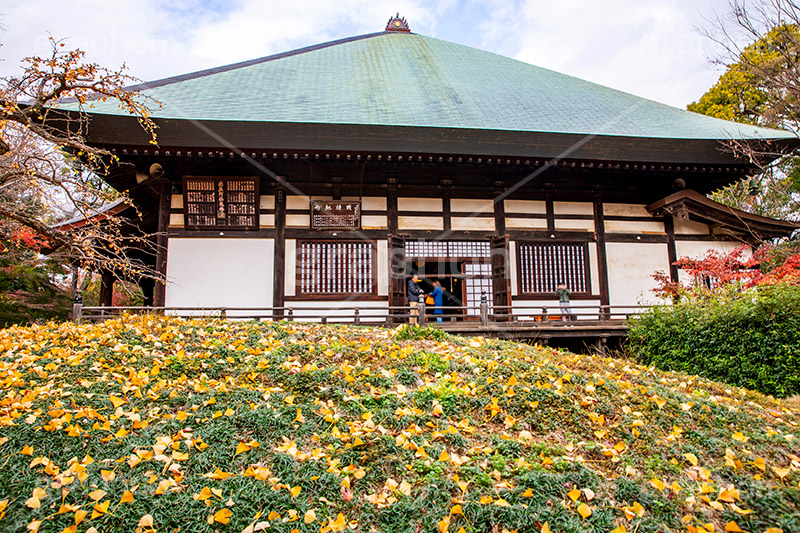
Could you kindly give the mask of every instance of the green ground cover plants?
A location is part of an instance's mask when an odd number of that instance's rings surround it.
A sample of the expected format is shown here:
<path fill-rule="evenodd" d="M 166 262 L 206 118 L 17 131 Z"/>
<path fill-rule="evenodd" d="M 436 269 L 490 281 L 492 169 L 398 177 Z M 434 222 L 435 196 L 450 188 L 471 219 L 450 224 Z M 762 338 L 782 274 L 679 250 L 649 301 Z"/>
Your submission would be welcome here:
<path fill-rule="evenodd" d="M 800 531 L 800 405 L 687 374 L 657 370 L 625 360 L 589 356 L 500 340 L 455 337 L 422 328 L 387 328 L 126 316 L 99 324 L 53 324 L 0 330 L 0 531 L 83 532 L 389 532 L 603 532 L 626 533 L 746 531 L 764 533 Z"/>

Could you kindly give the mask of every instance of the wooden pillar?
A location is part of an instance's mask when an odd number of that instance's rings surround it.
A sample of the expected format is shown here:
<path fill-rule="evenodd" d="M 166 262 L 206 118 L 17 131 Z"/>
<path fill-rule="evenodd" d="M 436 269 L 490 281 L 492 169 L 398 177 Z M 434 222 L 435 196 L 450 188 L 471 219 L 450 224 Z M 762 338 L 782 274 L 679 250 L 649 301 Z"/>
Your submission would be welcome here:
<path fill-rule="evenodd" d="M 405 240 L 403 236 L 398 235 L 398 179 L 390 176 L 387 180 L 387 219 L 389 254 L 389 317 L 386 323 L 391 326 L 403 320 L 398 316 L 393 316 L 403 314 L 402 308 L 406 305 L 405 298 Z"/>
<path fill-rule="evenodd" d="M 101 273 L 101 282 L 98 300 L 98 304 L 101 306 L 110 307 L 113 301 L 113 287 L 115 278 L 112 272 L 104 269 Z"/>
<path fill-rule="evenodd" d="M 495 230 L 497 234 L 502 235 L 506 233 L 506 225 L 504 203 L 504 199 L 498 199 L 505 191 L 501 188 L 496 188 L 493 193 L 494 197 L 494 208 Z"/>
<path fill-rule="evenodd" d="M 452 180 L 448 179 L 442 179 L 441 182 L 443 209 L 443 231 L 448 232 L 450 231 L 452 226 L 451 223 L 452 216 L 451 215 L 451 208 Z"/>
<path fill-rule="evenodd" d="M 674 221 L 672 215 L 666 215 L 664 219 L 665 230 L 667 234 L 668 242 L 668 254 L 670 278 L 671 282 L 678 282 L 679 278 L 678 266 L 675 264 L 678 260 L 677 253 L 674 226 Z"/>
<path fill-rule="evenodd" d="M 166 287 L 167 255 L 168 239 L 167 232 L 169 224 L 172 188 L 171 183 L 167 180 L 160 180 L 157 185 L 159 196 L 158 222 L 156 242 L 157 246 L 155 264 L 155 270 L 161 275 L 162 280 L 156 281 L 154 289 L 153 301 L 153 305 L 157 307 L 165 307 Z"/>
<path fill-rule="evenodd" d="M 335 176 L 331 178 L 332 186 L 332 200 L 341 200 L 342 196 L 342 184 L 343 180 L 342 177 Z"/>
<path fill-rule="evenodd" d="M 593 197 L 593 208 L 595 231 L 595 239 L 597 247 L 597 254 L 598 268 L 600 305 L 605 306 L 609 305 L 609 292 L 608 265 L 606 245 L 602 196 L 596 193 Z"/>
<path fill-rule="evenodd" d="M 406 298 L 405 247 L 405 240 L 403 236 L 390 234 L 388 237 L 389 251 L 389 304 L 390 308 L 388 324 L 391 325 L 400 321 L 398 315 L 405 314 Z"/>
<path fill-rule="evenodd" d="M 286 257 L 285 236 L 286 214 L 286 191 L 282 188 L 277 188 L 275 198 L 275 230 L 274 253 L 274 272 L 273 307 L 283 307 L 285 304 L 285 279 Z M 281 320 L 283 317 L 283 310 L 276 310 L 273 315 L 274 320 Z"/>
<path fill-rule="evenodd" d="M 397 199 L 398 195 L 397 184 L 397 178 L 388 178 L 387 197 L 387 221 L 388 233 L 392 235 L 398 235 L 398 203 Z"/>
<path fill-rule="evenodd" d="M 554 208 L 553 195 L 552 191 L 546 191 L 545 194 L 546 219 L 547 225 L 547 231 L 551 232 L 555 232 L 555 219 Z"/>

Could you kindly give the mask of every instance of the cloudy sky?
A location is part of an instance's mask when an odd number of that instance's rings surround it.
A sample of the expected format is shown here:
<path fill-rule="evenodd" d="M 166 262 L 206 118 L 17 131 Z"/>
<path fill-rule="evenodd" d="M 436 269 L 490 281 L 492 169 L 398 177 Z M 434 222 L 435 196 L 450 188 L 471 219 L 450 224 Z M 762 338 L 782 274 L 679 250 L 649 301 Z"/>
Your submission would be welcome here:
<path fill-rule="evenodd" d="M 48 53 L 48 35 L 67 40 L 69 46 L 84 49 L 90 59 L 110 68 L 126 63 L 131 74 L 142 80 L 152 80 L 273 54 L 334 39 L 383 30 L 389 17 L 399 11 L 414 32 L 502 54 L 681 108 L 700 97 L 721 74 L 708 60 L 716 52 L 711 42 L 698 31 L 717 13 L 725 13 L 726 0 L 295 0 L 70 0 L 1 0 L 0 5 L 0 44 L 0 76 L 18 72 L 21 57 Z"/>

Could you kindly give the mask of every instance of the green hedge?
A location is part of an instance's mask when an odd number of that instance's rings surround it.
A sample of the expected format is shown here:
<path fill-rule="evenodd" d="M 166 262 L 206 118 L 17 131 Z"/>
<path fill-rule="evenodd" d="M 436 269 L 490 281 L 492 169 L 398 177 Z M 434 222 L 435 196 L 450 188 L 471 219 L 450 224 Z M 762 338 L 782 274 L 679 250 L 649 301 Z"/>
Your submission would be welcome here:
<path fill-rule="evenodd" d="M 765 286 L 739 293 L 731 293 L 704 300 L 686 300 L 674 306 L 658 308 L 631 322 L 628 347 L 630 352 L 640 361 L 662 369 L 683 371 L 780 397 L 800 394 L 800 287 L 783 285 Z"/>

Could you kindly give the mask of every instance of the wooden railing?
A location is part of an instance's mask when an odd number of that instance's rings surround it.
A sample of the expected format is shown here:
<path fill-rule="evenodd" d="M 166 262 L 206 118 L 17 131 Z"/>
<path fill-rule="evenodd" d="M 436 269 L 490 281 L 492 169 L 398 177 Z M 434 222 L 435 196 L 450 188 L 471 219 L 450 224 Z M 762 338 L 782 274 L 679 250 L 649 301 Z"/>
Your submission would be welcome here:
<path fill-rule="evenodd" d="M 423 320 L 409 315 L 409 306 L 366 307 L 355 305 L 260 307 L 181 307 L 128 307 L 84 306 L 77 302 L 73 308 L 73 318 L 76 322 L 105 320 L 126 313 L 161 314 L 182 317 L 206 317 L 228 319 L 280 320 L 310 322 L 385 325 L 395 325 L 408 322 L 413 319 L 432 325 L 439 324 L 437 319 L 442 318 L 441 325 L 470 323 L 483 326 L 509 324 L 535 326 L 586 325 L 609 322 L 621 322 L 633 316 L 637 316 L 654 306 L 631 305 L 627 306 L 595 305 L 572 305 L 569 317 L 562 316 L 558 305 L 528 305 L 496 306 L 485 303 L 473 306 L 452 306 L 434 307 L 419 303 L 418 311 Z M 434 312 L 441 309 L 441 314 Z"/>

